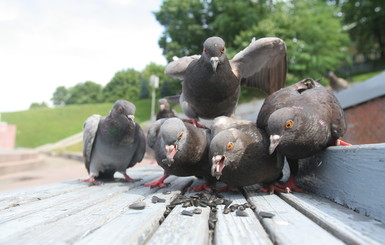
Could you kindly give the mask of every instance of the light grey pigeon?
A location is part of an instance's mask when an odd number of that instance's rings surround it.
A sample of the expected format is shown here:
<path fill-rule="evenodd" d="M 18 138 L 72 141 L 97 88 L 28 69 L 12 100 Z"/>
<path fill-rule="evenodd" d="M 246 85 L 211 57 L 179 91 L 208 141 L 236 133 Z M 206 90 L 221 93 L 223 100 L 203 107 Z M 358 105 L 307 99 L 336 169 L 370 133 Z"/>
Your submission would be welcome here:
<path fill-rule="evenodd" d="M 202 55 L 186 56 L 175 60 L 166 65 L 165 74 L 182 80 L 182 92 L 180 98 L 180 103 L 186 116 L 195 120 L 201 118 L 208 119 L 212 119 L 219 116 L 231 116 L 235 109 L 239 98 L 241 84 L 246 84 L 247 86 L 259 88 L 269 94 L 283 87 L 285 83 L 287 69 L 286 56 L 286 47 L 284 41 L 278 38 L 272 37 L 258 39 L 251 42 L 248 47 L 238 53 L 230 61 L 226 55 L 225 42 L 219 37 L 210 37 L 204 42 Z"/>
<path fill-rule="evenodd" d="M 164 169 L 164 176 L 160 179 L 154 182 L 146 184 L 146 186 L 155 187 L 163 187 L 166 185 L 164 181 L 169 175 L 184 176 L 195 176 L 203 178 L 209 182 L 213 179 L 210 175 L 210 168 L 208 156 L 210 132 L 209 129 L 205 128 L 196 127 L 189 122 L 185 122 L 178 118 L 165 118 L 156 121 L 148 130 L 147 139 L 148 145 L 154 150 L 156 160 L 160 166 Z"/>
<path fill-rule="evenodd" d="M 290 167 L 291 175 L 288 181 L 285 185 L 279 185 L 279 187 L 292 189 L 298 191 L 302 190 L 294 184 L 294 179 L 298 169 L 298 159 L 307 158 L 332 145 L 342 145 L 346 143 L 338 139 L 344 135 L 346 128 L 346 123 L 343 110 L 340 104 L 333 93 L 311 78 L 308 78 L 282 89 L 269 96 L 264 102 L 257 119 L 257 126 L 266 130 L 270 138 L 269 152 L 272 154 L 276 149 L 280 155 L 286 156 Z"/>
<path fill-rule="evenodd" d="M 108 116 L 93 115 L 86 120 L 83 127 L 83 154 L 85 162 L 85 166 L 90 176 L 85 182 L 90 182 L 96 184 L 100 184 L 94 178 L 113 178 L 114 172 L 119 172 L 123 174 L 127 182 L 136 181 L 127 175 L 126 170 L 142 160 L 144 156 L 146 143 L 144 133 L 139 124 L 135 122 L 134 115 L 136 108 L 134 104 L 125 100 L 117 100 L 114 105 Z"/>
<path fill-rule="evenodd" d="M 269 154 L 269 140 L 265 132 L 256 127 L 254 122 L 243 120 L 239 120 L 224 116 L 214 119 L 212 127 L 212 139 L 210 145 L 209 157 L 212 161 L 211 174 L 231 187 L 242 187 L 256 184 L 269 185 L 273 183 L 282 177 L 283 162 L 283 158 L 278 162 L 276 154 Z"/>
<path fill-rule="evenodd" d="M 338 92 L 349 87 L 349 85 L 348 81 L 342 78 L 336 76 L 334 72 L 330 71 L 328 74 L 329 78 L 329 84 L 334 91 Z"/>

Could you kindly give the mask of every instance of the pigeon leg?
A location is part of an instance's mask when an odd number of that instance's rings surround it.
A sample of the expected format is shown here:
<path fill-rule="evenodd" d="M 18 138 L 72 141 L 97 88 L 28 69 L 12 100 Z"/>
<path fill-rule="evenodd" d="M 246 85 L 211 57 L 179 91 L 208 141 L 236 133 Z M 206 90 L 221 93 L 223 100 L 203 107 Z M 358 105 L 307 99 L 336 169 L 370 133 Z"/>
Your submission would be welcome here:
<path fill-rule="evenodd" d="M 150 188 L 158 187 L 162 188 L 167 186 L 168 185 L 170 184 L 168 183 L 164 183 L 164 180 L 168 177 L 170 176 L 168 174 L 164 174 L 166 175 L 163 175 L 160 179 L 150 183 L 145 184 L 145 186 L 152 187 Z"/>
<path fill-rule="evenodd" d="M 142 180 L 140 179 L 142 178 L 134 179 L 132 178 L 127 175 L 127 173 L 123 173 L 124 177 L 124 181 L 127 182 L 134 182 Z"/>
<path fill-rule="evenodd" d="M 191 123 L 195 126 L 194 127 L 204 128 L 207 129 L 207 128 L 205 125 L 198 123 L 199 122 L 195 119 L 182 119 L 182 121 Z"/>
<path fill-rule="evenodd" d="M 335 146 L 351 146 L 352 144 L 346 142 L 339 139 L 337 139 L 335 143 Z"/>
<path fill-rule="evenodd" d="M 298 171 L 298 160 L 296 159 L 287 159 L 289 164 L 290 170 L 290 175 L 289 179 L 286 183 L 282 184 L 276 183 L 278 184 L 275 184 L 276 187 L 281 188 L 286 190 L 286 192 L 290 192 L 293 190 L 297 192 L 302 192 L 302 189 L 297 186 L 294 181 Z"/>
<path fill-rule="evenodd" d="M 90 183 L 94 185 L 101 185 L 102 183 L 98 181 L 96 181 L 94 175 L 91 174 L 88 179 L 80 179 L 81 182 L 86 182 Z"/>
<path fill-rule="evenodd" d="M 205 190 L 210 191 L 213 189 L 207 184 L 209 183 L 204 183 L 202 184 L 197 186 L 191 187 L 189 187 L 187 188 L 196 192 L 202 191 Z"/>
<path fill-rule="evenodd" d="M 283 192 L 287 193 L 288 191 L 288 189 L 286 188 L 281 188 L 277 186 L 275 185 L 277 184 L 272 184 L 267 187 L 261 187 L 259 190 L 263 192 L 269 193 L 270 194 L 274 194 L 274 192 Z"/>

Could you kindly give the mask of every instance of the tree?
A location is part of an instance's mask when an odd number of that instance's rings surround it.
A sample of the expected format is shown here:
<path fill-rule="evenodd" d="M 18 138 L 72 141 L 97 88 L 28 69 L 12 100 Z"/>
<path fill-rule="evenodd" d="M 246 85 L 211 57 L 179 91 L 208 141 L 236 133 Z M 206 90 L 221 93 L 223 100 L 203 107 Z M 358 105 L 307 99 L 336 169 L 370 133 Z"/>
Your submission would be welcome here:
<path fill-rule="evenodd" d="M 139 99 L 148 99 L 150 95 L 149 90 L 149 85 L 147 81 L 143 78 L 141 79 L 140 88 Z"/>
<path fill-rule="evenodd" d="M 61 106 L 65 105 L 67 100 L 69 96 L 69 93 L 67 89 L 63 86 L 58 86 L 60 87 L 57 87 L 54 93 L 52 98 L 50 99 L 52 100 L 54 105 L 57 106 Z"/>
<path fill-rule="evenodd" d="M 141 73 L 133 69 L 125 69 L 127 70 L 118 71 L 114 76 L 110 82 L 104 87 L 102 92 L 104 101 L 112 103 L 119 99 L 132 100 L 137 100 L 140 88 L 140 82 L 142 77 Z"/>
<path fill-rule="evenodd" d="M 154 63 L 150 63 L 150 64 L 146 66 L 142 73 L 146 80 L 149 81 L 151 75 L 154 75 L 159 77 L 159 88 L 158 92 L 160 97 L 164 97 L 166 96 L 178 94 L 181 88 L 181 84 L 180 80 L 176 79 L 174 79 L 164 74 L 165 67 L 163 65 L 159 65 Z"/>
<path fill-rule="evenodd" d="M 69 88 L 69 96 L 67 100 L 65 102 L 66 105 L 75 104 L 81 104 L 100 103 L 101 101 L 101 85 L 91 81 L 85 81 L 87 82 L 77 84 L 73 87 Z"/>
<path fill-rule="evenodd" d="M 48 106 L 46 102 L 38 103 L 39 102 L 35 102 L 31 104 L 29 109 L 45 108 L 48 108 Z"/>
<path fill-rule="evenodd" d="M 343 21 L 346 25 L 347 29 L 359 52 L 365 54 L 366 57 L 373 56 L 385 60 L 385 1 L 381 0 L 347 0 L 342 2 Z"/>
<path fill-rule="evenodd" d="M 223 37 L 226 43 L 229 58 L 247 46 L 253 37 L 259 38 L 267 36 L 276 36 L 281 38 L 286 42 L 288 49 L 289 73 L 288 78 L 289 82 L 295 82 L 308 76 L 319 78 L 329 69 L 335 70 L 346 60 L 349 41 L 348 35 L 342 32 L 341 20 L 336 14 L 339 8 L 319 0 L 283 0 L 279 1 L 265 0 L 255 1 L 251 0 L 239 1 L 215 0 L 185 1 L 165 0 L 156 15 L 157 20 L 166 28 L 158 43 L 169 60 L 173 55 L 179 56 L 197 54 L 201 53 L 203 41 L 209 36 L 216 35 Z"/>

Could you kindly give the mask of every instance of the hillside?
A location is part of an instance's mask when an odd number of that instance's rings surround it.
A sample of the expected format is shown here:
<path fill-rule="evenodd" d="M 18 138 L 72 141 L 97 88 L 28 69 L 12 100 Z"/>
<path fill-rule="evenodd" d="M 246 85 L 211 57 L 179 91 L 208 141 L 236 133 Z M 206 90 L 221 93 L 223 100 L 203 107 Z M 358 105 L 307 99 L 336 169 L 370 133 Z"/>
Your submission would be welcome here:
<path fill-rule="evenodd" d="M 54 108 L 40 108 L 16 112 L 2 113 L 2 120 L 10 124 L 14 124 L 17 126 L 16 147 L 21 147 L 32 148 L 49 143 L 55 142 L 72 135 L 81 132 L 84 121 L 91 115 L 94 114 L 107 115 L 112 107 L 113 103 L 107 103 L 105 104 L 73 105 Z M 134 102 L 137 108 L 135 116 L 135 120 L 140 123 L 150 119 L 151 100 L 141 100 Z"/>

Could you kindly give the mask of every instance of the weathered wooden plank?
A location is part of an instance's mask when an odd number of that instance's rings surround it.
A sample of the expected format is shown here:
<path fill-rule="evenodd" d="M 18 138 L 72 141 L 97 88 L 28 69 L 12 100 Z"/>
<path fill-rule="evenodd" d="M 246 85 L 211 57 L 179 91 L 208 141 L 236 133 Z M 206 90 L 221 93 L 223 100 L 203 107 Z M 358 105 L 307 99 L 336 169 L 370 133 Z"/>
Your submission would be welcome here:
<path fill-rule="evenodd" d="M 157 191 L 151 195 L 147 195 L 143 201 L 147 204 L 145 210 L 134 210 L 130 209 L 125 211 L 121 215 L 74 243 L 76 244 L 98 244 L 103 237 L 103 244 L 141 244 L 152 235 L 159 226 L 159 222 L 167 206 L 181 190 L 190 185 L 193 180 L 191 177 L 183 178 L 178 178 L 172 182 L 169 177 L 167 181 L 171 181 L 171 184 L 167 188 L 161 189 L 157 189 Z M 151 201 L 153 194 L 160 198 L 166 199 L 166 203 L 152 203 Z M 168 195 L 162 194 L 162 192 L 168 190 L 172 192 Z"/>
<path fill-rule="evenodd" d="M 30 203 L 20 206 L 3 210 L 0 213 L 1 218 L 0 225 L 0 230 L 4 231 L 3 235 L 0 239 L 0 243 L 4 239 L 8 239 L 14 236 L 18 236 L 36 228 L 37 226 L 46 224 L 50 225 L 64 218 L 81 212 L 89 207 L 97 206 L 100 203 L 104 203 L 106 199 L 115 199 L 129 190 L 135 191 L 138 186 L 159 176 L 147 176 L 141 181 L 127 184 L 125 183 L 106 183 L 101 186 L 94 186 L 71 193 L 68 193 L 39 201 Z"/>
<path fill-rule="evenodd" d="M 184 210 L 192 211 L 195 207 L 184 208 L 180 205 L 177 205 L 171 212 L 149 240 L 147 240 L 146 244 L 172 244 L 185 245 L 195 244 L 193 245 L 209 244 L 209 229 L 208 222 L 210 210 L 208 207 L 202 208 L 202 213 L 191 216 L 182 215 L 181 212 Z M 197 184 L 201 183 L 200 179 L 193 182 L 193 186 L 197 185 Z M 186 192 L 191 194 L 191 191 Z"/>
<path fill-rule="evenodd" d="M 30 243 L 32 242 L 38 244 L 55 244 L 59 241 L 64 244 L 73 243 L 82 237 L 85 237 L 102 226 L 119 217 L 129 210 L 128 206 L 134 202 L 143 201 L 145 197 L 156 192 L 156 188 L 152 189 L 139 184 L 136 187 L 123 192 L 114 193 L 113 195 L 105 195 L 103 199 L 98 202 L 91 205 L 79 205 L 82 209 L 70 213 L 55 220 L 50 220 L 40 224 L 25 232 L 12 237 L 7 243 L 12 243 L 16 242 L 21 244 Z M 110 189 L 107 185 L 103 187 Z M 99 237 L 99 239 L 104 239 L 104 237 Z M 89 195 L 93 195 L 91 192 Z"/>
<path fill-rule="evenodd" d="M 214 244 L 218 245 L 233 244 L 273 244 L 253 211 L 249 208 L 245 209 L 245 212 L 249 215 L 246 217 L 242 217 L 236 216 L 235 212 L 231 212 L 227 214 L 223 214 L 224 205 L 218 205 L 217 216 L 218 220 L 215 227 L 214 236 Z M 221 193 L 227 200 L 232 200 L 232 204 L 237 204 L 241 205 L 247 202 L 244 196 L 239 192 L 225 192 Z"/>
<path fill-rule="evenodd" d="M 301 170 L 297 179 L 301 186 L 312 192 L 324 197 L 331 199 L 340 204 L 345 205 L 352 209 L 357 211 L 362 214 L 367 215 L 375 219 L 385 222 L 385 183 L 384 179 L 385 173 L 385 144 L 369 144 L 367 145 L 358 145 L 343 147 L 329 147 L 322 153 L 318 155 L 319 158 L 317 162 L 309 162 L 303 165 L 303 171 Z"/>
<path fill-rule="evenodd" d="M 287 194 L 281 193 L 280 197 L 321 226 L 348 244 L 382 244 L 385 240 L 385 225 L 368 217 L 364 216 L 324 198 L 303 193 Z"/>
<path fill-rule="evenodd" d="M 271 218 L 262 218 L 262 224 L 272 239 L 273 243 L 280 244 L 344 244 L 343 242 L 332 235 L 295 209 L 288 204 L 276 195 L 270 195 L 263 193 L 255 192 L 253 188 L 248 187 L 244 189 L 249 200 L 258 208 L 256 210 L 258 213 L 262 211 L 273 213 L 275 216 Z"/>

